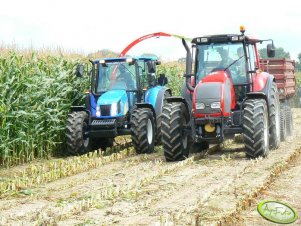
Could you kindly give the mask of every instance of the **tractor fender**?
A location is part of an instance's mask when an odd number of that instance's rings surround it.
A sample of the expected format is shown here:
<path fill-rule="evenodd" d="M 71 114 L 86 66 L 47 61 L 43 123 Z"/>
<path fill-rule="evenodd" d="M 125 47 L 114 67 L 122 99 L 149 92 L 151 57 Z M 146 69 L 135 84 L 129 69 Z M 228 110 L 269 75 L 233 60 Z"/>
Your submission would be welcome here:
<path fill-rule="evenodd" d="M 146 91 L 145 96 L 145 103 L 151 104 L 155 112 L 155 115 L 158 116 L 162 113 L 162 109 L 164 102 L 164 95 L 167 91 L 171 97 L 171 91 L 169 88 L 161 86 L 156 86 Z"/>
<path fill-rule="evenodd" d="M 261 72 L 261 73 L 256 74 L 253 79 L 254 89 L 253 87 L 253 92 L 258 93 L 256 92 L 260 92 L 264 93 L 267 97 L 267 100 L 269 100 L 270 96 L 270 92 L 272 85 L 272 84 L 275 80 L 274 76 L 270 74 L 265 72 Z"/>
<path fill-rule="evenodd" d="M 267 106 L 269 103 L 271 93 L 270 91 L 272 87 L 272 85 L 275 80 L 274 76 L 271 75 L 265 72 L 262 72 L 257 74 L 256 75 L 253 80 L 254 87 L 253 92 L 254 94 L 249 93 L 251 94 L 249 96 L 254 96 L 252 97 L 258 96 L 258 98 L 261 94 L 265 94 L 264 95 L 264 98 L 267 102 Z M 262 93 L 260 94 L 258 93 Z M 248 94 L 246 95 L 248 96 Z"/>

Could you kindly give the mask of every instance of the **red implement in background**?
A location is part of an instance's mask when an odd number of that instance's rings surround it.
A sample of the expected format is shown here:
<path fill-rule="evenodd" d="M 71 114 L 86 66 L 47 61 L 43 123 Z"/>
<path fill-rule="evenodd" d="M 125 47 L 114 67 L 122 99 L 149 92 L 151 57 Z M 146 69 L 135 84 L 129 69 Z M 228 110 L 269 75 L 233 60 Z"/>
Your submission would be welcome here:
<path fill-rule="evenodd" d="M 260 61 L 261 69 L 271 74 L 275 77 L 278 90 L 280 91 L 279 94 L 279 98 L 282 99 L 286 99 L 291 97 L 295 94 L 296 90 L 295 71 L 295 61 L 287 59 L 281 58 L 277 59 L 260 59 Z"/>

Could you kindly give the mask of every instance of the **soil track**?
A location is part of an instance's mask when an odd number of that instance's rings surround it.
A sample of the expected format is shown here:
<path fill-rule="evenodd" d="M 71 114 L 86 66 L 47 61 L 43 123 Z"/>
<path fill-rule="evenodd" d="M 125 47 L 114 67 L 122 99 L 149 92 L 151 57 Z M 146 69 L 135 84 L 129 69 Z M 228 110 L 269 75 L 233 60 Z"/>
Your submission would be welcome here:
<path fill-rule="evenodd" d="M 229 225 L 234 223 L 238 225 L 254 225 L 267 223 L 256 212 L 256 202 L 270 197 L 280 199 L 293 205 L 300 212 L 301 196 L 296 194 L 301 190 L 300 183 L 288 183 L 292 177 L 300 182 L 301 142 L 301 109 L 294 109 L 294 135 L 281 144 L 280 148 L 272 151 L 268 157 L 251 160 L 247 159 L 243 151 L 243 145 L 239 143 L 227 142 L 222 149 L 214 148 L 204 154 L 194 154 L 183 162 L 169 163 L 164 160 L 161 147 L 156 148 L 158 153 L 149 155 L 131 156 L 98 165 L 89 169 L 71 176 L 40 184 L 27 188 L 30 192 L 22 195 L 18 193 L 7 196 L 0 200 L 0 225 L 33 225 L 37 224 L 66 225 L 108 225 L 112 224 L 123 225 L 167 225 L 172 222 L 178 225 Z M 8 172 L 4 176 L 9 177 Z M 293 195 L 288 195 L 291 191 Z"/>

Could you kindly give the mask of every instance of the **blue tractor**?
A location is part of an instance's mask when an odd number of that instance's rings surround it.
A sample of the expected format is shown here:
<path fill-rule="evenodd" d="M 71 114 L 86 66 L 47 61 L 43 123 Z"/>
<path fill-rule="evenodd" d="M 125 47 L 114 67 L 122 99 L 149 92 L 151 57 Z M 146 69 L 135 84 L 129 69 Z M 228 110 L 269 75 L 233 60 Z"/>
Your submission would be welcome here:
<path fill-rule="evenodd" d="M 165 75 L 160 75 L 160 79 L 156 80 L 156 66 L 160 63 L 156 57 L 140 57 L 136 58 L 108 58 L 92 61 L 91 80 L 91 85 L 89 93 L 87 96 L 85 106 L 73 106 L 68 116 L 66 128 L 66 135 L 67 153 L 72 155 L 83 154 L 100 148 L 103 150 L 113 145 L 113 141 L 116 136 L 123 135 L 131 135 L 132 141 L 137 154 L 150 153 L 154 152 L 154 144 L 161 142 L 161 117 L 162 107 L 167 97 L 171 96 L 171 90 L 164 86 L 167 82 Z M 77 76 L 83 76 L 83 66 L 79 66 L 77 70 Z"/>

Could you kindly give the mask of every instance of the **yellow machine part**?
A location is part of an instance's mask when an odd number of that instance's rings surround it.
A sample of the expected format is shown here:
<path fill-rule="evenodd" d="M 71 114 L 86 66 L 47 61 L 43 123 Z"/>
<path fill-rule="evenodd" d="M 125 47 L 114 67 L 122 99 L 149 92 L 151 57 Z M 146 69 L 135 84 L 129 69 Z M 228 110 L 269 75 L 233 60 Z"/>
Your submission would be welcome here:
<path fill-rule="evenodd" d="M 207 123 L 204 127 L 205 131 L 211 133 L 215 131 L 215 125 L 211 123 Z"/>

